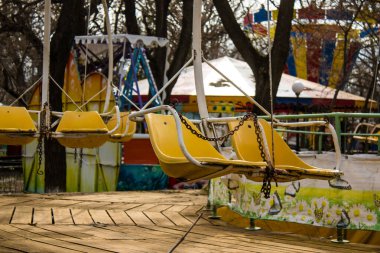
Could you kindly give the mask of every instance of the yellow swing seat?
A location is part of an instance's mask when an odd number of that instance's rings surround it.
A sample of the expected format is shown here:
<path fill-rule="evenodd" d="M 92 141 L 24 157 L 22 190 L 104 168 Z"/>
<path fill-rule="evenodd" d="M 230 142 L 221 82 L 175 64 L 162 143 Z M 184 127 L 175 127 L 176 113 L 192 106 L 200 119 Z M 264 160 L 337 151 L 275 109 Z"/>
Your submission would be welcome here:
<path fill-rule="evenodd" d="M 109 136 L 109 141 L 114 142 L 126 142 L 130 140 L 135 132 L 136 132 L 136 122 L 129 120 L 128 115 L 129 117 L 129 112 L 120 112 L 120 125 L 119 127 L 114 133 Z M 112 129 L 116 127 L 117 123 L 117 116 L 114 114 L 107 124 L 108 129 Z"/>
<path fill-rule="evenodd" d="M 97 111 L 80 112 L 74 111 L 65 111 L 62 116 L 56 130 L 53 134 L 53 137 L 57 138 L 58 142 L 62 145 L 66 147 L 73 148 L 95 148 L 100 146 L 106 142 L 109 138 L 108 133 L 108 129 L 106 125 L 101 117 Z"/>
<path fill-rule="evenodd" d="M 296 179 L 307 179 L 305 178 L 316 179 L 329 180 L 341 175 L 343 173 L 337 170 L 320 168 L 309 165 L 299 158 L 289 147 L 277 132 L 274 131 L 274 153 L 275 169 L 277 170 L 286 171 L 290 177 L 283 176 L 279 181 L 285 182 L 286 181 L 292 181 Z M 252 122 L 245 122 L 240 128 L 232 137 L 232 145 L 238 158 L 249 161 L 256 160 L 261 154 L 259 150 L 254 126 Z M 266 138 L 268 146 L 269 153 L 272 154 L 272 132 L 270 124 L 264 119 L 257 120 L 264 130 L 264 136 L 261 138 Z M 228 122 L 228 127 L 231 129 L 238 125 L 239 121 Z"/>
<path fill-rule="evenodd" d="M 180 179 L 184 181 L 195 181 L 201 179 L 209 179 L 233 173 L 244 174 L 249 178 L 255 178 L 259 175 L 263 175 L 267 164 L 260 159 L 254 161 L 228 160 L 223 156 L 207 141 L 199 138 L 193 134 L 182 124 L 181 125 L 183 140 L 187 151 L 200 165 L 189 160 L 181 149 L 178 137 L 175 120 L 173 115 L 166 115 L 149 113 L 145 115 L 145 120 L 147 124 L 151 143 L 155 153 L 163 170 L 168 176 Z M 190 121 L 186 119 L 188 123 L 193 129 L 197 129 Z"/>
<path fill-rule="evenodd" d="M 369 133 L 372 134 L 380 134 L 380 124 L 372 125 L 374 124 L 365 123 L 361 123 L 355 128 L 354 133 L 354 134 L 358 132 L 360 127 L 366 126 L 371 128 L 370 129 Z M 373 144 L 378 144 L 379 138 L 378 136 L 362 136 L 354 135 L 353 138 L 357 140 L 357 141 L 370 143 Z"/>
<path fill-rule="evenodd" d="M 0 106 L 0 144 L 7 145 L 22 145 L 27 144 L 33 141 L 36 137 L 37 129 L 28 111 L 23 107 Z"/>

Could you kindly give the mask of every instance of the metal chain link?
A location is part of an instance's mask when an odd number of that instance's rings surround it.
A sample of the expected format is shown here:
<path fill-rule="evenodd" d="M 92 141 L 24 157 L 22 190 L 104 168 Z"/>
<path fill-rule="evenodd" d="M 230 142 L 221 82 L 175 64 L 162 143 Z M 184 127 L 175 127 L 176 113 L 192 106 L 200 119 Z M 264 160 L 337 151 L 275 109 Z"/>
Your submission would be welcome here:
<path fill-rule="evenodd" d="M 262 138 L 257 116 L 257 115 L 249 112 L 241 118 L 237 126 L 234 127 L 234 129 L 229 131 L 226 135 L 219 137 L 213 137 L 215 138 L 205 136 L 194 129 L 192 127 L 183 116 L 179 112 L 178 114 L 181 121 L 190 132 L 198 137 L 198 138 L 209 141 L 224 141 L 228 138 L 236 133 L 244 123 L 246 121 L 253 118 L 254 127 L 259 149 L 260 151 L 260 155 L 264 162 L 267 162 L 262 142 Z M 264 195 L 265 198 L 270 198 L 271 188 L 271 181 L 273 180 L 277 183 L 275 169 L 271 166 L 267 166 L 265 170 L 265 174 L 263 180 L 261 191 Z"/>
<path fill-rule="evenodd" d="M 270 198 L 271 190 L 271 181 L 273 180 L 275 181 L 277 186 L 276 174 L 275 169 L 271 166 L 273 165 L 268 165 L 265 169 L 265 174 L 263 178 L 263 182 L 262 186 L 261 191 L 266 199 Z M 259 126 L 257 116 L 255 115 L 253 119 L 254 123 L 255 131 L 260 152 L 261 156 L 262 157 L 264 162 L 267 162 L 264 151 L 263 147 L 262 142 L 261 132 Z"/>
<path fill-rule="evenodd" d="M 43 156 L 43 145 L 45 138 L 47 134 L 47 128 L 45 120 L 46 115 L 46 111 L 47 103 L 45 103 L 43 108 L 44 108 L 40 116 L 40 134 L 38 140 L 37 148 L 38 156 L 38 168 L 36 174 L 39 175 L 43 175 L 44 173 L 42 169 L 41 171 L 41 167 Z"/>
<path fill-rule="evenodd" d="M 178 114 L 181 121 L 190 132 L 198 137 L 198 138 L 209 141 L 224 141 L 227 139 L 240 129 L 240 128 L 244 123 L 244 122 L 253 117 L 253 115 L 252 113 L 248 113 L 242 117 L 237 126 L 234 127 L 234 129 L 229 131 L 226 135 L 219 137 L 209 137 L 205 136 L 194 129 L 192 127 L 183 116 L 179 113 Z"/>
<path fill-rule="evenodd" d="M 234 129 L 229 131 L 226 135 L 219 137 L 211 138 L 213 137 L 207 137 L 200 133 L 194 129 L 192 127 L 180 113 L 178 113 L 180 120 L 191 133 L 204 140 L 211 141 L 224 141 L 231 136 L 237 132 L 246 120 L 253 119 L 254 124 L 255 132 L 261 157 L 265 163 L 267 162 L 262 142 L 262 138 L 260 128 L 258 122 L 257 115 L 252 113 L 248 113 L 242 117 L 237 126 L 234 127 Z M 271 166 L 267 166 L 265 170 L 265 174 L 263 180 L 263 184 L 261 190 L 265 198 L 269 198 L 271 191 L 271 181 L 274 180 L 277 185 L 275 169 Z"/>
<path fill-rule="evenodd" d="M 257 115 L 254 115 L 253 120 L 255 131 L 256 136 L 257 140 L 259 146 L 260 154 L 264 162 L 267 162 L 265 155 L 264 150 L 262 143 L 262 140 L 260 128 L 258 124 L 258 122 Z"/>

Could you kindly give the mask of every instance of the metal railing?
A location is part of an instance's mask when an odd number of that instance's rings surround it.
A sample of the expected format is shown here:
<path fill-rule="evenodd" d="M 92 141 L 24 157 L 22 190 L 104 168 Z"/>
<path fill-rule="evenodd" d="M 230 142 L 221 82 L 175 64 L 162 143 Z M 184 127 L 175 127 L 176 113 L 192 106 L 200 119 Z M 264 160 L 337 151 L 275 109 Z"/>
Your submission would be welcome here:
<path fill-rule="evenodd" d="M 356 151 L 353 146 L 357 141 L 353 140 L 353 136 L 373 137 L 377 137 L 378 139 L 376 147 L 377 154 L 380 155 L 380 134 L 374 133 L 355 133 L 354 130 L 357 124 L 363 121 L 367 121 L 378 119 L 380 119 L 380 113 L 353 113 L 333 112 L 335 113 L 311 114 L 287 115 L 276 115 L 276 118 L 282 121 L 308 121 L 318 119 L 324 119 L 329 121 L 334 127 L 341 147 L 342 153 L 352 153 Z M 323 151 L 323 137 L 330 134 L 325 132 L 306 130 L 280 129 L 276 128 L 277 131 L 287 134 L 296 134 L 303 135 L 304 139 L 307 134 L 310 138 L 317 137 L 315 148 L 319 153 Z M 363 148 L 362 152 L 367 152 L 368 150 L 369 143 L 363 140 Z"/>

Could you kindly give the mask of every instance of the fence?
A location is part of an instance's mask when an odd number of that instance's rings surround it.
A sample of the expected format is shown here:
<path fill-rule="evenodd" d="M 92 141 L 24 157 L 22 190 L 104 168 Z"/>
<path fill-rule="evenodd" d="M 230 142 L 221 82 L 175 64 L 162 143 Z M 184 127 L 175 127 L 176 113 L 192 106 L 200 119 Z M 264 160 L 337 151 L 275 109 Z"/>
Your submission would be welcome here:
<path fill-rule="evenodd" d="M 351 153 L 359 151 L 355 147 L 355 142 L 352 136 L 377 137 L 377 146 L 375 151 L 380 155 L 380 133 L 354 133 L 355 126 L 360 122 L 380 119 L 380 113 L 339 113 L 310 114 L 288 115 L 277 115 L 276 118 L 285 121 L 306 121 L 311 119 L 328 120 L 333 124 L 337 133 L 339 142 L 341 146 L 342 153 Z M 330 134 L 323 131 L 302 130 L 284 129 L 276 129 L 280 132 L 283 132 L 287 135 L 292 134 L 301 136 L 301 147 L 305 147 L 307 144 L 307 148 L 315 150 L 321 153 L 326 147 L 326 141 L 323 141 L 324 136 L 328 136 Z M 369 143 L 363 142 L 363 147 L 361 152 L 367 152 Z M 308 138 L 304 137 L 308 135 Z"/>
<path fill-rule="evenodd" d="M 23 192 L 24 188 L 23 183 L 23 174 L 22 161 L 21 157 L 15 156 L 1 156 L 0 159 L 0 193 L 4 193 L 13 192 L 11 193 L 19 192 Z"/>

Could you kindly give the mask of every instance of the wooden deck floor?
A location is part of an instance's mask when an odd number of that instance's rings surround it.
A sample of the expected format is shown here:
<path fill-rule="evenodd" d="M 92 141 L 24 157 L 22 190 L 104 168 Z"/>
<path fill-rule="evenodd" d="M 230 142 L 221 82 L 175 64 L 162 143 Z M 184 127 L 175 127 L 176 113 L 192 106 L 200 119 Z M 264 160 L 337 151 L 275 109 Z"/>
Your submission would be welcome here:
<path fill-rule="evenodd" d="M 206 202 L 206 196 L 197 191 L 190 191 L 172 192 L 122 192 L 79 194 L 30 194 L 4 195 L 0 196 L 0 252 L 168 252 L 178 240 L 188 229 L 197 218 Z M 204 212 L 197 224 L 174 252 L 348 252 L 380 252 L 379 247 L 355 244 L 338 245 L 322 239 L 312 239 L 297 235 L 259 231 L 253 232 L 230 226 L 221 221 L 207 220 L 208 214 Z"/>

